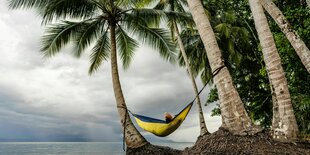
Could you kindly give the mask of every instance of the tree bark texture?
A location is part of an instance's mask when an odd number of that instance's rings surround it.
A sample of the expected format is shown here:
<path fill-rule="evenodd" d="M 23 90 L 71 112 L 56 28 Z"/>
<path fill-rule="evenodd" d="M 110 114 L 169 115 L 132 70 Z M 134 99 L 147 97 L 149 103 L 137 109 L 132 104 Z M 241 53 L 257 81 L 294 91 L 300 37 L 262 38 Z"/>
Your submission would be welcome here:
<path fill-rule="evenodd" d="M 262 48 L 263 55 L 269 79 L 271 83 L 273 93 L 275 93 L 275 102 L 279 106 L 273 108 L 274 114 L 274 119 L 279 118 L 279 119 L 273 121 L 273 135 L 275 139 L 284 140 L 289 139 L 293 139 L 297 138 L 298 128 L 294 114 L 293 108 L 291 103 L 291 99 L 285 74 L 281 64 L 281 59 L 279 55 L 271 32 L 269 28 L 268 22 L 263 9 L 259 1 L 260 0 L 249 0 L 249 2 L 254 19 L 255 25 L 259 38 Z"/>
<path fill-rule="evenodd" d="M 232 78 L 226 66 L 219 71 L 219 72 L 213 79 L 218 91 L 219 96 L 221 113 L 223 121 L 222 127 L 228 129 L 231 133 L 239 135 L 252 134 L 258 132 L 258 127 L 254 126 L 249 117 L 244 107 L 240 97 L 233 84 Z M 207 55 L 212 71 L 214 71 L 218 68 L 224 65 L 222 55 L 217 43 L 215 36 L 209 21 L 202 4 L 200 0 L 187 0 L 188 5 L 197 27 L 199 33 L 205 47 Z"/>
<path fill-rule="evenodd" d="M 309 49 L 301 39 L 299 35 L 294 31 L 289 23 L 285 17 L 276 5 L 270 0 L 260 0 L 260 2 L 264 8 L 270 15 L 275 21 L 278 25 L 283 33 L 284 33 L 291 44 L 295 50 L 297 54 L 301 60 L 306 69 L 307 69 L 308 73 L 310 73 L 310 51 Z"/>
<path fill-rule="evenodd" d="M 127 108 L 124 97 L 122 92 L 121 85 L 119 78 L 118 68 L 117 61 L 116 40 L 115 37 L 115 28 L 116 28 L 115 24 L 111 23 L 110 27 L 111 51 L 111 58 L 112 76 L 113 86 L 116 102 L 118 108 L 118 112 L 121 119 L 121 121 L 123 128 L 125 127 L 125 138 L 127 146 L 127 147 L 131 148 L 135 148 L 140 147 L 148 143 L 146 140 L 139 132 L 135 127 L 132 122 L 128 113 L 126 109 Z M 125 120 L 126 117 L 126 122 Z"/>
<path fill-rule="evenodd" d="M 197 109 L 199 113 L 200 132 L 200 136 L 202 136 L 209 133 L 207 129 L 203 113 L 201 103 L 197 86 L 195 79 L 192 73 L 191 68 L 189 63 L 188 58 L 186 54 L 184 46 L 176 23 L 174 21 L 175 36 L 176 34 L 178 45 L 182 54 L 182 56 L 186 65 L 187 70 L 190 77 L 195 94 L 196 98 Z"/>

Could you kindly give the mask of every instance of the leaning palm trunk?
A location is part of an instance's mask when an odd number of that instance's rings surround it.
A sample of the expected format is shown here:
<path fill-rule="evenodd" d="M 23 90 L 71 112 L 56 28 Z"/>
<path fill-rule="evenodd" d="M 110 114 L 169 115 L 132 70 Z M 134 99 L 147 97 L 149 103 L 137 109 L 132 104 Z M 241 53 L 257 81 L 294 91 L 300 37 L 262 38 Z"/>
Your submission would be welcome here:
<path fill-rule="evenodd" d="M 233 85 L 232 79 L 227 67 L 223 67 L 219 72 L 213 79 L 218 91 L 219 96 L 221 113 L 222 117 L 222 127 L 227 129 L 234 134 L 243 135 L 248 134 L 252 134 L 258 132 L 258 127 L 254 126 L 246 112 L 240 97 L 238 93 Z M 213 31 L 207 16 L 200 0 L 187 0 L 190 10 L 196 24 L 199 33 L 205 47 L 212 72 L 225 65 L 224 64 L 221 52 L 219 48 Z"/>
<path fill-rule="evenodd" d="M 273 113 L 272 124 L 272 128 L 274 129 L 278 127 L 280 122 L 279 107 L 278 103 L 277 98 L 274 87 L 273 86 L 271 83 L 272 83 L 270 78 L 268 78 L 269 80 L 271 92 L 273 107 L 272 109 Z"/>
<path fill-rule="evenodd" d="M 260 0 L 260 2 L 266 10 L 276 22 L 286 36 L 295 50 L 297 54 L 300 58 L 303 64 L 309 73 L 310 73 L 310 51 L 309 49 L 301 39 L 299 35 L 293 30 L 292 29 L 289 23 L 285 17 L 276 5 L 270 0 Z"/>
<path fill-rule="evenodd" d="M 191 70 L 190 65 L 188 61 L 187 55 L 186 55 L 184 46 L 176 23 L 174 21 L 175 36 L 176 34 L 178 44 L 184 60 L 187 70 L 192 82 L 193 87 L 196 97 L 196 102 L 199 114 L 200 130 L 200 136 L 202 136 L 209 133 L 206 126 L 204 117 L 201 104 L 201 100 L 200 99 L 198 90 L 196 82 Z"/>
<path fill-rule="evenodd" d="M 291 102 L 290 94 L 288 88 L 287 80 L 286 80 L 284 71 L 281 64 L 281 59 L 277 51 L 276 46 L 265 15 L 262 7 L 258 0 L 249 0 L 249 2 L 254 19 L 256 28 L 262 48 L 263 54 L 264 59 L 269 79 L 271 83 L 272 92 L 275 93 L 274 103 L 278 105 L 273 108 L 274 114 L 272 127 L 273 129 L 273 134 L 274 138 L 282 140 L 288 139 L 292 139 L 297 138 L 298 128 L 294 114 Z"/>
<path fill-rule="evenodd" d="M 127 147 L 132 148 L 136 148 L 144 145 L 148 143 L 135 127 L 132 122 L 130 118 L 126 109 L 127 108 L 124 97 L 122 92 L 121 85 L 119 79 L 118 69 L 117 60 L 116 44 L 115 35 L 115 25 L 112 23 L 110 27 L 111 39 L 111 59 L 112 75 L 113 87 L 119 114 L 120 115 L 121 121 L 123 128 L 125 125 L 125 131 L 123 131 L 125 135 L 125 139 L 126 141 Z"/>

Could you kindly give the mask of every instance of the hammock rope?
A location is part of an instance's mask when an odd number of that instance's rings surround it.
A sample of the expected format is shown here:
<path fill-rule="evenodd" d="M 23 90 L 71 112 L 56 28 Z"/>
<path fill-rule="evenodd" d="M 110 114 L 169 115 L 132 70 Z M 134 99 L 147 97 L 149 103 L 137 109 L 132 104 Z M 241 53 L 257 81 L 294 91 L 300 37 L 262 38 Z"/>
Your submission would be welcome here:
<path fill-rule="evenodd" d="M 126 135 L 126 128 L 127 118 L 128 112 L 132 114 L 132 115 L 136 115 L 132 113 L 128 108 L 123 105 L 121 106 L 117 106 L 117 108 L 121 108 L 125 109 L 125 114 L 124 118 L 125 118 L 122 124 L 123 124 L 123 150 L 126 151 L 126 141 L 125 143 L 126 137 L 125 137 Z M 204 85 L 200 90 L 193 100 L 190 102 L 188 103 L 191 104 L 192 104 L 202 92 L 210 81 L 211 81 L 212 78 L 210 78 Z M 219 67 L 212 72 L 212 77 L 215 77 L 221 70 L 221 69 L 225 67 L 225 65 L 223 65 Z M 182 112 L 187 106 L 181 111 Z"/>

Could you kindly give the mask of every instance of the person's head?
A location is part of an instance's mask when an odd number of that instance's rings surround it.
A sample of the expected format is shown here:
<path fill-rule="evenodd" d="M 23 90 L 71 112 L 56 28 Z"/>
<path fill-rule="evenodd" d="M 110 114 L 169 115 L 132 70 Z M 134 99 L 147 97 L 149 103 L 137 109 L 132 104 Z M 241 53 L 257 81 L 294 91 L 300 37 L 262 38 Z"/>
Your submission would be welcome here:
<path fill-rule="evenodd" d="M 164 114 L 165 119 L 168 120 L 172 120 L 173 117 L 170 113 L 166 112 Z"/>

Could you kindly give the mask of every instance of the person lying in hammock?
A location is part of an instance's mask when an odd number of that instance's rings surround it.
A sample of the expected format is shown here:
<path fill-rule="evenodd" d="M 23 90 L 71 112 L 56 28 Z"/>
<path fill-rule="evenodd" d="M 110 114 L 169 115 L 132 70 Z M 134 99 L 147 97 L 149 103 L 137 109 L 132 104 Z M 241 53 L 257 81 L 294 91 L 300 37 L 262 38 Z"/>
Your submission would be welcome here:
<path fill-rule="evenodd" d="M 165 112 L 164 115 L 165 119 L 167 123 L 171 122 L 174 116 L 167 112 Z"/>

